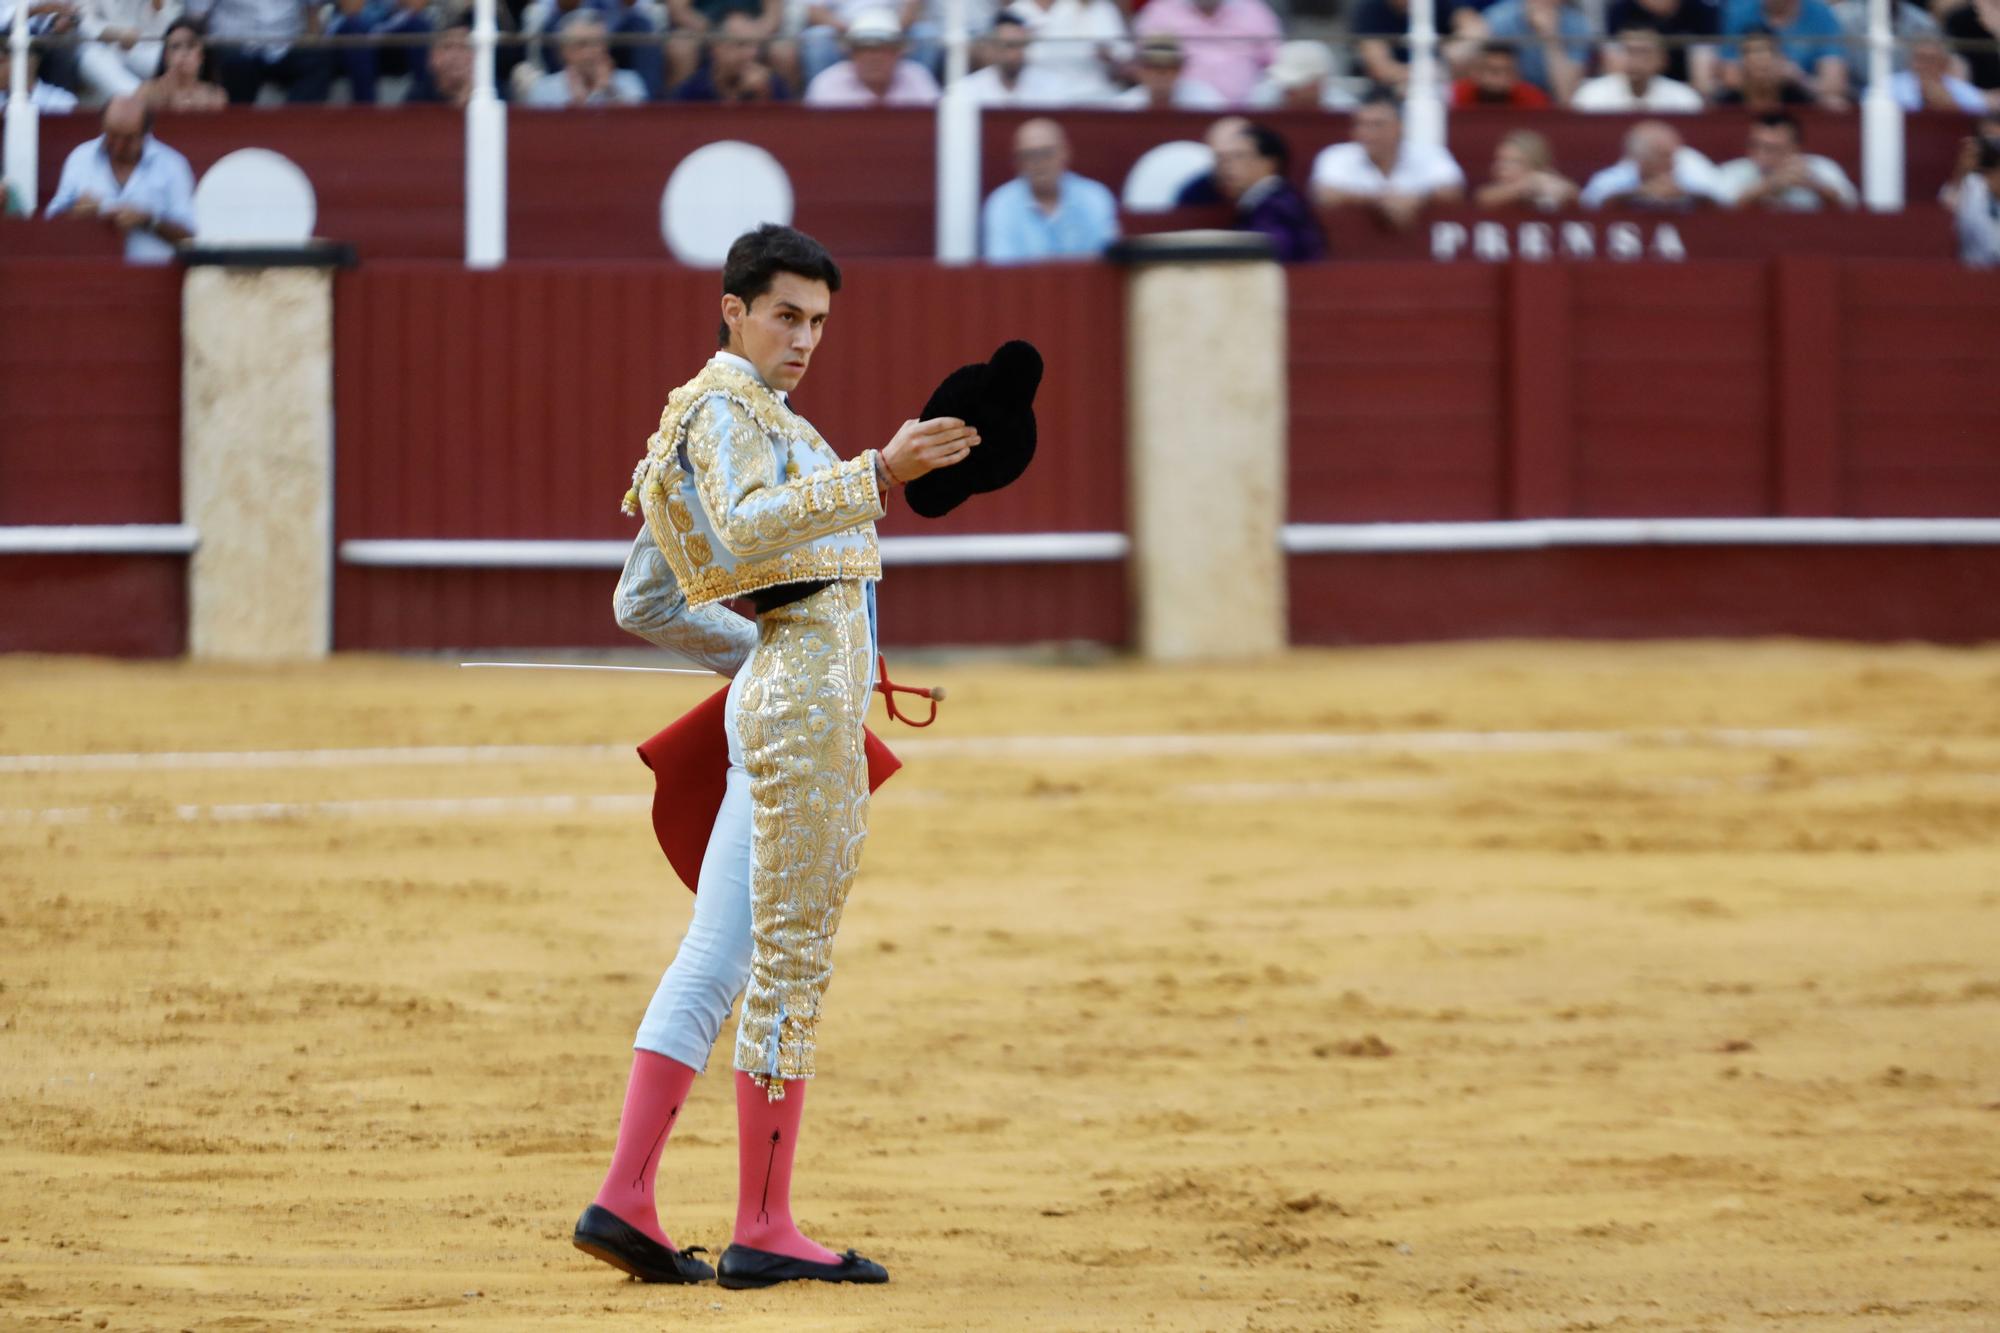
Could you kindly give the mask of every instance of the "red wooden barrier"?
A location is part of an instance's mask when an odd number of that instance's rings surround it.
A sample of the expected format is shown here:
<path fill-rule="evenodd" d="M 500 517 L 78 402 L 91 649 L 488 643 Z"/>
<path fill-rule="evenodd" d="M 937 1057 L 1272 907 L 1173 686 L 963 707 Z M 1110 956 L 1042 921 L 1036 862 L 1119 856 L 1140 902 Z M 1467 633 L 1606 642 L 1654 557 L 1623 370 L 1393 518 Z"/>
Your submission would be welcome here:
<path fill-rule="evenodd" d="M 520 259 L 659 259 L 667 257 L 660 224 L 662 195 L 672 170 L 687 153 L 716 140 L 740 140 L 763 148 L 778 160 L 790 178 L 796 200 L 794 222 L 844 257 L 927 256 L 935 254 L 934 197 L 935 115 L 924 110 L 824 111 L 795 106 L 712 106 L 681 104 L 568 112 L 510 111 L 508 123 L 509 254 Z"/>
<path fill-rule="evenodd" d="M 232 109 L 208 114 L 163 114 L 154 125 L 155 137 L 186 155 L 197 178 L 225 154 L 249 146 L 269 149 L 292 159 L 311 180 L 317 201 L 316 235 L 354 244 L 363 255 L 452 258 L 464 255 L 463 113 L 432 106 L 356 108 L 288 106 Z M 44 204 L 53 196 L 63 163 L 72 148 L 100 133 L 99 117 L 92 113 L 42 117 L 39 198 Z"/>
<path fill-rule="evenodd" d="M 0 261 L 0 525 L 175 523 L 180 519 L 180 273 L 172 268 L 129 267 L 115 260 Z M 87 651 L 144 654 L 177 654 L 185 643 L 183 560 L 175 557 L 0 555 L 0 651 Z"/>
<path fill-rule="evenodd" d="M 372 264 L 338 278 L 336 307 L 337 531 L 340 538 L 628 538 L 637 528 L 617 507 L 670 388 L 693 374 L 713 348 L 719 298 L 715 276 L 666 266 L 514 267 L 481 275 L 442 265 Z M 892 511 L 886 534 L 1124 530 L 1122 283 L 1109 268 L 940 269 L 928 264 L 851 264 L 814 368 L 794 401 L 844 454 L 884 443 L 949 368 L 987 356 L 1005 337 L 1029 337 L 1046 352 L 1050 369 L 1039 398 L 1042 450 L 1024 482 L 934 524 Z M 417 571 L 345 566 L 336 586 L 336 645 L 351 648 L 631 642 L 610 624 L 608 572 Z M 1019 566 L 895 571 L 883 628 L 890 642 L 1001 642 L 1123 636 L 1125 609 L 1120 567 Z"/>

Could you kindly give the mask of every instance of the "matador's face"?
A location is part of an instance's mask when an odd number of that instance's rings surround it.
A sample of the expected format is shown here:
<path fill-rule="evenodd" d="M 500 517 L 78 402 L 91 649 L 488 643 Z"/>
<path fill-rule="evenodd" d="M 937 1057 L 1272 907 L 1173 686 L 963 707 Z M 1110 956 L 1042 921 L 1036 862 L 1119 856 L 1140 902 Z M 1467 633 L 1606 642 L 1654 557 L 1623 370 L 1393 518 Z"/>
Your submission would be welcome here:
<path fill-rule="evenodd" d="M 789 392 L 803 379 L 830 312 L 830 291 L 826 282 L 783 271 L 774 276 L 771 288 L 746 306 L 737 296 L 723 297 L 723 316 L 731 331 L 729 350 L 750 360 L 770 389 Z"/>

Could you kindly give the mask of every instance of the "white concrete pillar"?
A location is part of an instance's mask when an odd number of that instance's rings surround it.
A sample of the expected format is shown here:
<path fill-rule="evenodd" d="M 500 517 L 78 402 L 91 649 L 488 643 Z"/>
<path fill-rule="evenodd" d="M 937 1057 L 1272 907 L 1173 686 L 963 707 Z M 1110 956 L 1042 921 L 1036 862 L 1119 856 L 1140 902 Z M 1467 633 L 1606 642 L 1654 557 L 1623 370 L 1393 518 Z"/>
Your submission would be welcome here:
<path fill-rule="evenodd" d="M 1264 238 L 1242 233 L 1183 233 L 1134 239 L 1119 247 L 1117 257 L 1133 266 L 1127 292 L 1128 448 L 1138 648 L 1148 660 L 1248 660 L 1283 650 L 1288 638 L 1286 582 L 1281 540 L 1285 509 L 1287 416 L 1285 279 Z"/>
<path fill-rule="evenodd" d="M 213 266 L 192 260 L 183 286 L 183 520 L 200 534 L 189 568 L 189 653 L 198 659 L 262 662 L 322 658 L 330 648 L 333 562 L 332 269 L 320 261 L 256 267 L 245 256 Z"/>

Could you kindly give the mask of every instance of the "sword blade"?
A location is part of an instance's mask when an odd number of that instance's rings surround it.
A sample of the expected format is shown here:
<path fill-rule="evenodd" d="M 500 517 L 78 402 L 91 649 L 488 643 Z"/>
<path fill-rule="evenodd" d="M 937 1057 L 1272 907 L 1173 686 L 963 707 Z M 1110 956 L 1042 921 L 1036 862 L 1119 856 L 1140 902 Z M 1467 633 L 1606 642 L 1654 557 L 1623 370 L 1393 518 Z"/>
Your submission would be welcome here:
<path fill-rule="evenodd" d="M 610 665 L 479 661 L 475 662 L 462 662 L 457 665 L 463 669 L 487 668 L 491 669 L 552 670 L 624 672 L 634 672 L 656 674 L 675 674 L 697 676 L 713 676 L 718 674 L 706 669 L 650 667 Z"/>

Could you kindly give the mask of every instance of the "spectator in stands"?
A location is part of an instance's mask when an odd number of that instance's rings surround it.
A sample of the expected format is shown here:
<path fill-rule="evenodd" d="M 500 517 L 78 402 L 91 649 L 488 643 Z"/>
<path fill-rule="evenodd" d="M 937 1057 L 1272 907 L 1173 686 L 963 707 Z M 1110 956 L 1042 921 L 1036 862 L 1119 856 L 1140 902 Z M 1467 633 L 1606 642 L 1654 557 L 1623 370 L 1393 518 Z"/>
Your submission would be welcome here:
<path fill-rule="evenodd" d="M 1753 32 L 1743 36 L 1738 45 L 1738 60 L 1723 71 L 1725 86 L 1714 95 L 1718 106 L 1740 106 L 1753 113 L 1776 111 L 1792 105 L 1811 105 L 1815 100 L 1812 93 L 1787 63 L 1775 35 Z"/>
<path fill-rule="evenodd" d="M 1982 142 L 1970 173 L 1959 184 L 1954 215 L 1962 262 L 1984 269 L 2000 266 L 2000 144 Z"/>
<path fill-rule="evenodd" d="M 1974 134 L 1962 140 L 1952 173 L 1939 192 L 1939 201 L 1947 211 L 1956 212 L 1963 182 L 1978 170 L 1977 164 L 1985 146 L 1990 145 L 2000 149 L 2000 111 L 1988 111 L 1981 119 Z"/>
<path fill-rule="evenodd" d="M 1408 0 L 1361 0 L 1350 23 L 1350 31 L 1358 40 L 1356 48 L 1362 70 L 1371 81 L 1372 91 L 1401 92 L 1407 87 L 1410 54 L 1406 40 L 1410 24 Z M 1435 22 L 1442 40 L 1440 80 L 1447 78 L 1443 65 L 1457 71 L 1466 68 L 1489 35 L 1483 16 L 1494 0 L 1444 0 L 1435 6 Z"/>
<path fill-rule="evenodd" d="M 1023 123 L 1015 133 L 1014 154 L 1019 175 L 994 191 L 985 201 L 982 218 L 983 254 L 991 262 L 1020 262 L 1100 254 L 1119 234 L 1116 201 L 1107 186 L 1069 171 L 1070 149 L 1065 133 L 1055 121 L 1039 117 Z"/>
<path fill-rule="evenodd" d="M 2000 0 L 1968 0 L 1947 11 L 1941 11 L 1941 27 L 1946 38 L 1961 44 L 1958 48 L 1966 62 L 1968 80 L 1982 92 L 1991 108 L 2000 110 Z"/>
<path fill-rule="evenodd" d="M 1704 155 L 1684 145 L 1678 132 L 1666 121 L 1648 120 L 1637 123 L 1626 134 L 1623 159 L 1592 176 L 1578 198 L 1584 208 L 1618 207 L 1651 211 L 1686 212 L 1714 205 L 1717 191 L 1715 166 Z"/>
<path fill-rule="evenodd" d="M 732 54 L 730 70 L 749 74 L 743 87 L 754 90 L 770 76 L 782 75 L 771 82 L 773 87 L 799 84 L 799 56 L 794 43 L 777 41 L 784 8 L 782 0 L 666 0 L 671 19 L 667 48 L 667 81 L 675 100 L 712 101 L 773 100 L 772 96 L 682 96 L 682 88 L 722 87 L 713 76 L 699 84 L 693 82 L 715 46 L 724 40 L 739 44 L 746 39 L 753 43 L 747 57 L 739 50 Z"/>
<path fill-rule="evenodd" d="M 27 56 L 28 101 L 42 114 L 66 114 L 76 109 L 79 101 L 74 94 L 40 79 L 40 51 L 30 42 Z M 12 45 L 9 33 L 0 32 L 0 101 L 11 91 L 12 62 Z"/>
<path fill-rule="evenodd" d="M 1518 58 L 1515 48 L 1507 43 L 1494 41 L 1482 45 L 1470 66 L 1469 74 L 1451 84 L 1450 103 L 1453 107 L 1494 106 L 1521 109 L 1547 109 L 1552 105 L 1548 94 L 1535 85 L 1520 79 Z"/>
<path fill-rule="evenodd" d="M 1034 38 L 1028 52 L 1028 64 L 1056 89 L 1061 105 L 1077 105 L 1103 102 L 1116 91 L 1107 73 L 1123 60 L 1121 49 L 1126 33 L 1125 17 L 1115 0 L 1017 0 L 1009 9 L 1023 19 Z"/>
<path fill-rule="evenodd" d="M 1062 100 L 1060 84 L 1045 69 L 1027 63 L 1031 37 L 1023 18 L 1011 11 L 1003 11 L 996 17 L 984 45 L 991 62 L 967 76 L 966 87 L 976 102 L 985 107 L 1058 105 Z"/>
<path fill-rule="evenodd" d="M 637 74 L 616 66 L 611 55 L 605 21 L 595 10 L 578 8 L 565 16 L 558 27 L 563 68 L 559 72 L 545 73 L 534 79 L 521 101 L 526 107 L 557 108 L 641 103 L 646 100 L 646 87 Z"/>
<path fill-rule="evenodd" d="M 393 38 L 429 37 L 435 30 L 429 7 L 430 0 L 398 0 L 376 26 L 377 36 Z M 390 78 L 422 79 L 427 69 L 426 53 L 429 43 L 419 46 L 386 42 L 379 52 L 379 73 Z"/>
<path fill-rule="evenodd" d="M 1668 78 L 1690 85 L 1705 96 L 1712 96 L 1719 83 L 1719 61 L 1712 40 L 1720 34 L 1721 16 L 1718 0 L 1614 0 L 1606 13 L 1606 31 L 1621 34 L 1644 27 L 1661 35 L 1666 56 L 1663 74 Z M 1616 72 L 1623 55 L 1615 44 L 1602 51 L 1604 69 Z"/>
<path fill-rule="evenodd" d="M 1247 105 L 1261 109 L 1310 110 L 1351 110 L 1356 104 L 1354 97 L 1335 83 L 1332 53 L 1323 42 L 1297 39 L 1282 44 L 1262 80 L 1251 94 Z"/>
<path fill-rule="evenodd" d="M 887 7 L 913 56 L 935 76 L 938 66 L 938 26 L 925 18 L 925 0 L 864 0 L 805 0 L 805 19 L 799 42 L 805 83 L 809 87 L 819 75 L 841 61 L 845 49 L 851 49 L 850 37 L 853 23 L 864 15 Z"/>
<path fill-rule="evenodd" d="M 405 100 L 410 102 L 440 104 L 462 108 L 470 101 L 473 90 L 474 56 L 471 40 L 471 20 L 465 16 L 448 22 L 428 47 L 424 74 L 412 87 Z"/>
<path fill-rule="evenodd" d="M 706 58 L 690 77 L 673 89 L 672 100 L 688 102 L 759 102 L 790 101 L 793 95 L 789 82 L 760 59 L 762 27 L 754 17 L 739 10 L 723 14 L 707 47 Z"/>
<path fill-rule="evenodd" d="M 1490 40 L 1512 42 L 1518 54 L 1520 77 L 1550 95 L 1556 102 L 1566 104 L 1583 77 L 1590 57 L 1590 25 L 1580 12 L 1562 0 L 1502 0 L 1484 12 L 1484 23 Z"/>
<path fill-rule="evenodd" d="M 807 104 L 826 106 L 928 106 L 937 103 L 941 90 L 928 69 L 906 57 L 903 32 L 894 13 L 884 7 L 861 12 L 847 25 L 846 40 L 849 58 L 824 70 L 807 87 L 804 99 Z"/>
<path fill-rule="evenodd" d="M 99 219 L 125 236 L 125 257 L 130 262 L 163 263 L 173 259 L 175 244 L 192 237 L 194 176 L 185 157 L 151 136 L 153 113 L 140 98 L 130 96 L 113 99 L 104 109 L 101 136 L 78 145 L 65 159 L 56 192 L 44 215 Z"/>
<path fill-rule="evenodd" d="M 1828 0 L 1845 39 L 1843 48 L 1856 84 L 1866 83 L 1869 0 Z M 1896 44 L 1891 51 L 1894 70 L 1901 71 L 1908 67 L 1906 44 L 1916 39 L 1940 36 L 1939 24 L 1924 8 L 1907 0 L 1891 0 L 1892 34 Z"/>
<path fill-rule="evenodd" d="M 1410 142 L 1403 134 L 1399 106 L 1393 98 L 1377 94 L 1354 112 L 1351 142 L 1329 146 L 1318 154 L 1310 174 L 1316 200 L 1323 207 L 1365 207 L 1396 229 L 1408 229 L 1427 206 L 1460 202 L 1464 195 L 1465 179 L 1461 168 L 1443 147 Z"/>
<path fill-rule="evenodd" d="M 1261 233 L 1272 242 L 1275 256 L 1280 262 L 1308 261 L 1326 257 L 1325 235 L 1310 204 L 1289 179 L 1290 151 L 1283 137 L 1262 124 L 1247 123 L 1233 133 L 1217 152 L 1215 174 L 1220 193 L 1234 207 L 1236 229 Z"/>
<path fill-rule="evenodd" d="M 1132 26 L 1137 37 L 1170 35 L 1179 39 L 1186 53 L 1188 79 L 1215 91 L 1231 106 L 1246 100 L 1275 55 L 1283 32 L 1277 16 L 1263 0 L 1148 0 Z"/>
<path fill-rule="evenodd" d="M 522 28 L 540 55 L 541 73 L 559 73 L 567 63 L 560 38 L 571 15 L 584 12 L 595 13 L 606 30 L 606 49 L 616 67 L 637 76 L 647 99 L 662 96 L 665 82 L 665 61 L 658 25 L 635 0 L 531 0 L 524 10 Z M 626 38 L 613 49 L 609 37 Z M 516 72 L 516 79 L 528 78 Z"/>
<path fill-rule="evenodd" d="M 366 45 L 337 45 L 327 49 L 327 58 L 330 63 L 330 83 L 346 81 L 352 102 L 359 104 L 373 104 L 376 100 L 376 85 L 379 73 L 378 48 L 373 42 Z M 372 37 L 386 17 L 381 7 L 370 0 L 334 0 L 333 13 L 323 23 L 322 36 L 339 39 L 360 39 Z"/>
<path fill-rule="evenodd" d="M 227 105 L 227 95 L 216 80 L 214 57 L 199 26 L 190 20 L 182 18 L 174 21 L 165 31 L 159 63 L 154 76 L 141 86 L 139 94 L 153 109 L 181 112 L 217 111 Z"/>
<path fill-rule="evenodd" d="M 1666 50 L 1658 34 L 1649 28 L 1634 28 L 1621 33 L 1616 45 L 1620 55 L 1618 72 L 1607 73 L 1586 81 L 1578 88 L 1570 103 L 1573 110 L 1593 112 L 1621 112 L 1642 111 L 1677 113 L 1699 112 L 1705 108 L 1704 98 L 1691 86 L 1665 76 Z"/>
<path fill-rule="evenodd" d="M 1717 195 L 1723 203 L 1740 210 L 1755 207 L 1784 211 L 1817 211 L 1826 207 L 1852 209 L 1858 203 L 1857 191 L 1840 166 L 1827 157 L 1802 152 L 1803 131 L 1798 121 L 1786 112 L 1761 114 L 1749 129 L 1746 156 L 1723 165 L 1717 172 Z"/>
<path fill-rule="evenodd" d="M 221 54 L 220 80 L 232 104 L 252 104 L 266 85 L 280 87 L 290 102 L 324 102 L 332 69 L 326 51 L 296 45 L 300 38 L 320 32 L 319 10 L 311 0 L 187 0 L 186 14 L 204 23 L 206 36 Z"/>
<path fill-rule="evenodd" d="M 1986 110 L 1986 99 L 1974 85 L 1951 74 L 1951 55 L 1944 42 L 1935 36 L 1914 39 L 1906 48 L 1909 68 L 1892 76 L 1891 87 L 1894 98 L 1905 111 L 1935 110 L 1977 115 Z"/>
<path fill-rule="evenodd" d="M 1555 170 L 1552 149 L 1544 136 L 1532 130 L 1516 130 L 1504 137 L 1496 149 L 1489 182 L 1477 190 L 1474 202 L 1482 209 L 1496 210 L 1513 208 L 1552 212 L 1574 206 L 1579 193 L 1577 185 Z"/>
<path fill-rule="evenodd" d="M 1157 35 L 1141 40 L 1135 59 L 1135 85 L 1114 96 L 1106 105 L 1124 109 L 1167 109 L 1215 110 L 1227 106 L 1229 102 L 1213 89 L 1184 74 L 1185 62 L 1179 39 L 1168 35 Z"/>
<path fill-rule="evenodd" d="M 1777 37 L 1784 59 L 1797 69 L 1819 105 L 1832 111 L 1848 108 L 1849 76 L 1842 49 L 1840 24 L 1823 0 L 1726 0 L 1723 12 L 1723 34 L 1734 36 L 1765 29 Z"/>
<path fill-rule="evenodd" d="M 1175 201 L 1175 207 L 1209 207 L 1225 203 L 1226 199 L 1220 188 L 1213 167 L 1208 171 L 1188 181 L 1180 190 Z M 1205 130 L 1204 141 L 1210 152 L 1212 162 L 1217 159 L 1240 131 L 1247 129 L 1251 122 L 1241 115 L 1229 115 L 1216 120 Z"/>
<path fill-rule="evenodd" d="M 78 33 L 87 40 L 77 51 L 79 73 L 89 87 L 107 97 L 131 94 L 157 68 L 161 55 L 161 43 L 168 26 L 181 16 L 181 0 L 79 0 Z"/>

